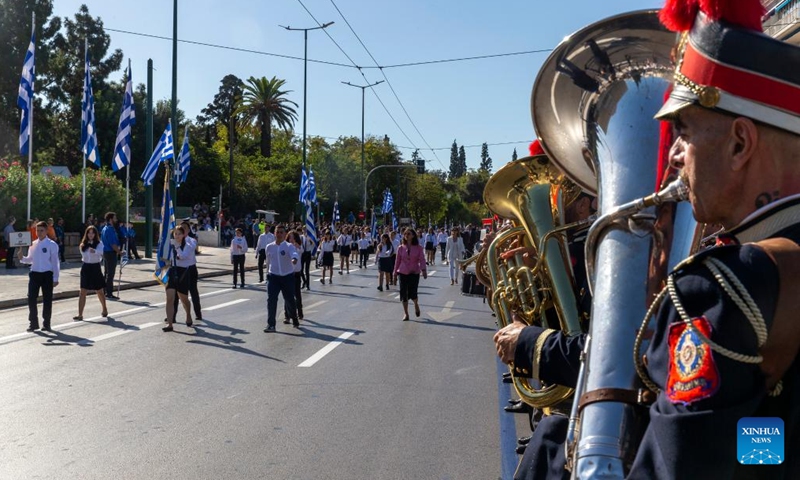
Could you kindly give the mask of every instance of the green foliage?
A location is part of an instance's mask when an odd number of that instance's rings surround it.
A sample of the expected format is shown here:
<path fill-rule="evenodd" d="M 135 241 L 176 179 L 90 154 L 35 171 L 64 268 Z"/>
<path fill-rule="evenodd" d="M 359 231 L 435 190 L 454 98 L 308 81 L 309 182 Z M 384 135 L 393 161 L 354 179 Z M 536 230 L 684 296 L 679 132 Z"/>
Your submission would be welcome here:
<path fill-rule="evenodd" d="M 80 230 L 82 223 L 81 215 L 82 205 L 82 179 L 80 175 L 67 178 L 46 173 L 42 174 L 34 173 L 31 182 L 31 216 L 41 219 L 63 217 L 67 228 L 76 231 Z M 93 213 L 97 216 L 101 216 L 108 211 L 115 211 L 123 218 L 125 210 L 125 191 L 123 186 L 111 173 L 108 169 L 97 170 L 90 168 L 86 172 L 86 207 L 87 215 Z M 10 163 L 0 159 L 0 205 L 4 206 L 0 214 L 4 218 L 13 215 L 20 221 L 27 217 L 27 169 L 15 161 Z M 24 226 L 24 221 L 16 227 Z"/>
<path fill-rule="evenodd" d="M 492 170 L 492 160 L 489 155 L 487 142 L 482 144 L 481 155 L 481 160 L 480 164 L 479 169 L 480 170 L 488 172 Z"/>
<path fill-rule="evenodd" d="M 278 127 L 288 130 L 292 128 L 297 118 L 295 108 L 299 105 L 285 96 L 292 91 L 281 90 L 287 81 L 273 76 L 270 80 L 265 77 L 258 79 L 251 76 L 243 87 L 243 92 L 236 105 L 235 115 L 241 115 L 244 123 L 249 124 L 259 124 L 261 141 L 260 148 L 262 156 L 271 157 L 272 122 L 274 121 Z"/>

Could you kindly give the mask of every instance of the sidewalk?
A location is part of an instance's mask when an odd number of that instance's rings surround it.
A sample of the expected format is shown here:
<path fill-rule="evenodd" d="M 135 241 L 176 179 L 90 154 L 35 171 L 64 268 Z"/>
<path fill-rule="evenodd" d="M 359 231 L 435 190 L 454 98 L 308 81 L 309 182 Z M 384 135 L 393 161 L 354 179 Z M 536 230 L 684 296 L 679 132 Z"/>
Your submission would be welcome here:
<path fill-rule="evenodd" d="M 0 309 L 9 308 L 17 306 L 27 305 L 28 271 L 28 265 L 17 265 L 16 269 L 6 270 L 3 262 L 0 266 L 0 283 L 4 284 L 0 291 Z M 154 277 L 155 263 L 155 255 L 149 259 L 143 257 L 139 260 L 131 260 L 122 270 L 120 290 L 133 289 L 156 285 L 157 282 Z M 200 278 L 227 275 L 232 275 L 232 266 L 230 262 L 230 253 L 228 248 L 200 247 L 202 253 L 197 255 L 197 267 Z M 54 299 L 72 298 L 79 296 L 81 261 L 61 263 L 59 284 L 54 290 Z M 251 250 L 246 256 L 245 267 L 246 271 L 257 270 L 257 263 L 254 255 Z M 114 284 L 116 290 L 120 274 L 119 263 Z M 256 283 L 257 278 L 250 275 L 250 283 Z"/>

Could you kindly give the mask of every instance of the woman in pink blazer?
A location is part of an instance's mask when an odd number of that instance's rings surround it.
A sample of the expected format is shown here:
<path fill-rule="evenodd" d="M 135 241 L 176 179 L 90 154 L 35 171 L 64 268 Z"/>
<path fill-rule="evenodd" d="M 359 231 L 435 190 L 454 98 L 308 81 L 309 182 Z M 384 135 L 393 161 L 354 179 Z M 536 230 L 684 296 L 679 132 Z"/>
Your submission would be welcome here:
<path fill-rule="evenodd" d="M 408 308 L 408 299 L 413 300 L 415 307 L 415 313 L 418 318 L 420 315 L 420 309 L 418 299 L 418 287 L 420 274 L 422 274 L 423 278 L 427 278 L 426 264 L 425 252 L 419 242 L 416 231 L 408 227 L 403 234 L 401 246 L 398 249 L 394 269 L 394 273 L 399 276 L 400 284 L 400 299 L 402 303 L 404 312 L 403 321 L 409 321 Z"/>

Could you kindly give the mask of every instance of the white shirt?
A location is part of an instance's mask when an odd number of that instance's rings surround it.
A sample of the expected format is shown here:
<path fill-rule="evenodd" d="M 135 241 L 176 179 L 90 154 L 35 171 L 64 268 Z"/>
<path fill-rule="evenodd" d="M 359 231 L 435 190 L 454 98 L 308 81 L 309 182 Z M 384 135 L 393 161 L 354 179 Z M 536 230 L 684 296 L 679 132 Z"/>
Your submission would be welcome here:
<path fill-rule="evenodd" d="M 31 265 L 31 272 L 44 272 L 53 271 L 53 282 L 59 282 L 60 266 L 59 257 L 58 253 L 59 249 L 57 243 L 46 237 L 44 240 L 34 240 L 29 250 L 28 255 L 22 257 L 21 263 Z"/>
<path fill-rule="evenodd" d="M 184 237 L 185 239 L 184 246 L 177 245 L 175 246 L 176 256 L 175 266 L 186 268 L 196 264 L 196 258 L 195 251 L 197 246 L 195 240 L 189 237 Z"/>
<path fill-rule="evenodd" d="M 268 273 L 281 276 L 289 275 L 294 273 L 294 267 L 292 260 L 296 260 L 299 266 L 299 256 L 294 246 L 284 241 L 279 244 L 274 242 L 271 243 L 266 246 L 266 256 L 269 266 Z"/>
<path fill-rule="evenodd" d="M 241 237 L 234 237 L 231 242 L 230 250 L 232 255 L 244 255 L 248 250 L 247 242 L 243 236 Z"/>
<path fill-rule="evenodd" d="M 96 264 L 101 262 L 103 258 L 103 243 L 99 241 L 95 248 L 87 248 L 83 251 L 81 253 L 83 263 L 90 264 Z"/>
<path fill-rule="evenodd" d="M 275 242 L 275 235 L 269 232 L 267 232 L 260 235 L 259 236 L 255 250 L 257 255 L 260 250 L 265 249 L 268 244 Z"/>
<path fill-rule="evenodd" d="M 378 257 L 380 258 L 384 258 L 391 257 L 394 253 L 396 250 L 392 247 L 394 246 L 388 246 L 384 243 L 381 243 L 380 246 L 378 253 Z"/>
<path fill-rule="evenodd" d="M 447 242 L 448 236 L 446 233 L 442 232 L 438 234 L 438 243 L 442 244 Z"/>
<path fill-rule="evenodd" d="M 346 234 L 342 234 L 337 238 L 337 243 L 341 246 L 350 246 L 351 242 L 351 238 L 350 235 Z"/>
<path fill-rule="evenodd" d="M 302 235 L 301 238 L 305 253 L 306 252 L 312 252 L 314 248 L 314 241 L 311 240 L 311 238 L 305 235 Z"/>
<path fill-rule="evenodd" d="M 465 247 L 463 241 L 463 239 L 459 236 L 454 240 L 452 236 L 447 238 L 446 245 L 446 258 L 450 263 L 463 259 L 463 255 L 465 251 Z"/>
<path fill-rule="evenodd" d="M 363 239 L 358 240 L 358 244 L 359 250 L 364 250 L 368 249 L 371 242 L 367 239 L 365 238 L 361 238 Z"/>
<path fill-rule="evenodd" d="M 335 242 L 332 240 L 328 241 L 322 241 L 321 243 L 321 247 L 320 251 L 323 252 L 333 252 Z"/>
<path fill-rule="evenodd" d="M 291 244 L 295 247 L 299 258 L 302 257 L 302 256 L 305 251 L 305 250 L 302 244 L 298 245 Z M 302 267 L 302 263 L 299 261 L 294 264 L 294 273 L 297 273 L 301 271 Z"/>
<path fill-rule="evenodd" d="M 400 248 L 401 240 L 402 240 L 398 234 L 392 242 L 394 246 L 395 251 Z"/>

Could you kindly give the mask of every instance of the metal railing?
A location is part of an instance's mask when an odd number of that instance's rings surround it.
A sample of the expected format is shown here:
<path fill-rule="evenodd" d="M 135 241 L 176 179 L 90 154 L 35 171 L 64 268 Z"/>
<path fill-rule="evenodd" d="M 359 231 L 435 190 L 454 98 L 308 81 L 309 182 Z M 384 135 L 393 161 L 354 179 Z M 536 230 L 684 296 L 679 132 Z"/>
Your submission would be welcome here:
<path fill-rule="evenodd" d="M 786 40 L 788 36 L 792 35 L 800 26 L 800 0 L 790 0 L 792 1 L 779 3 L 775 8 L 768 13 L 768 17 L 763 23 L 764 32 L 771 37 L 781 40 Z"/>

